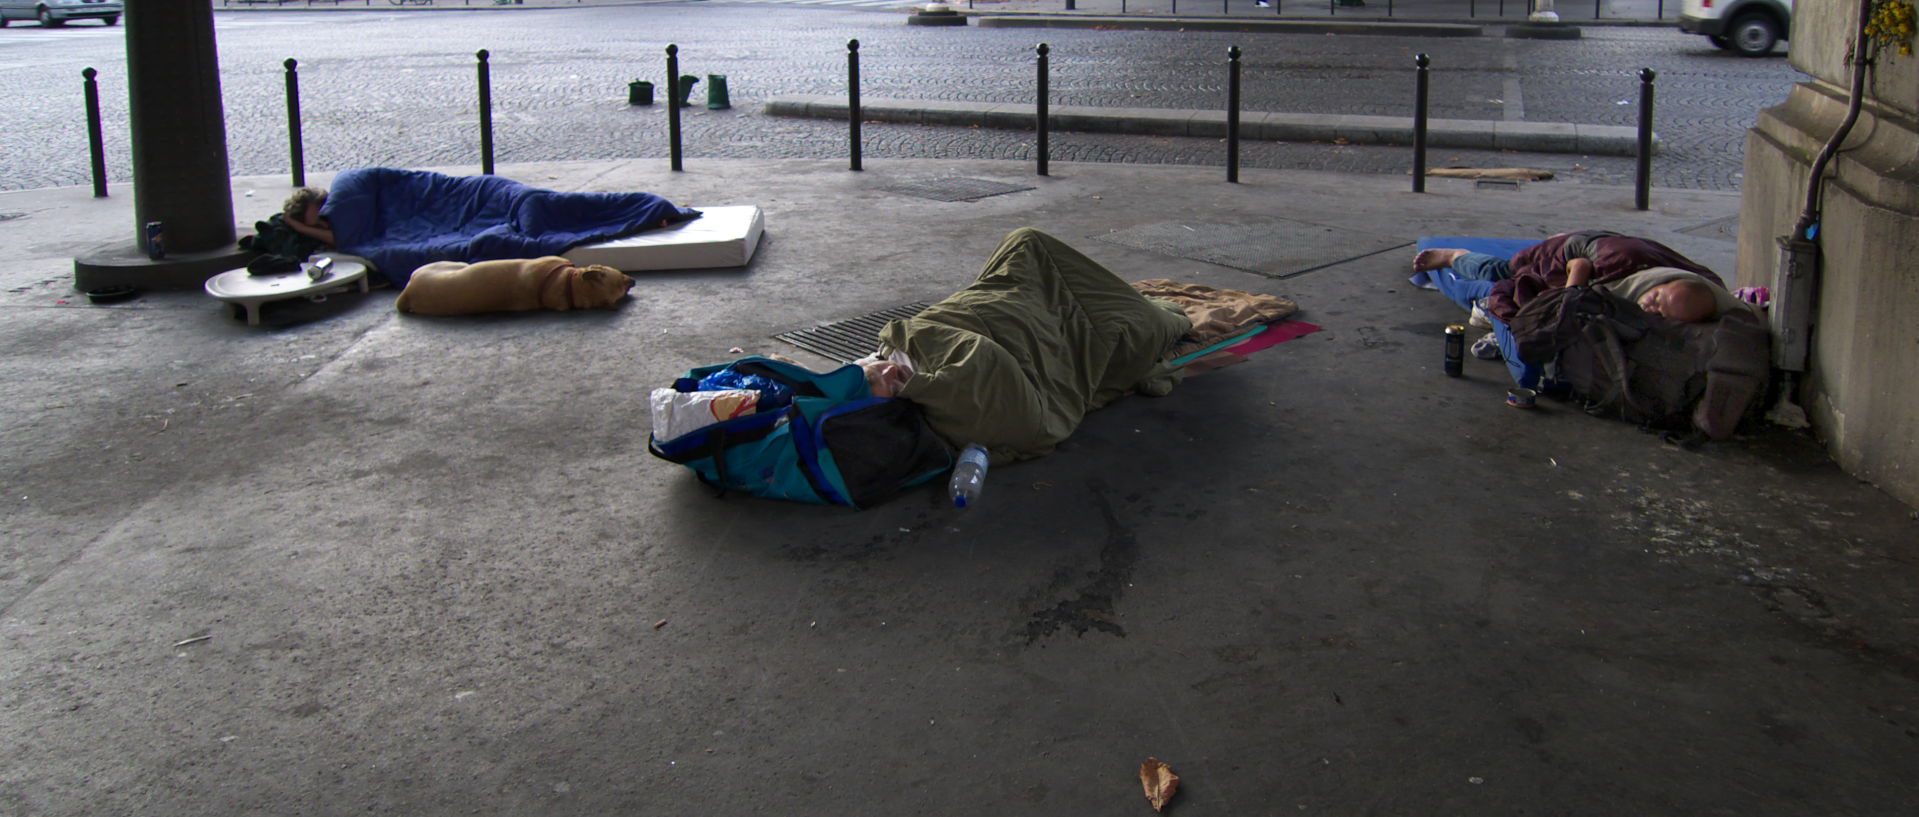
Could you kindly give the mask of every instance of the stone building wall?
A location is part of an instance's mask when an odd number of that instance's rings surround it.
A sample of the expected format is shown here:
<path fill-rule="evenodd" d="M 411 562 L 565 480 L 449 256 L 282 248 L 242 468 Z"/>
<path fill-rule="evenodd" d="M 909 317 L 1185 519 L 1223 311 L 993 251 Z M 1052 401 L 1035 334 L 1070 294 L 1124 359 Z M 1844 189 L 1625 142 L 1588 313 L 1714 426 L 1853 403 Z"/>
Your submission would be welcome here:
<path fill-rule="evenodd" d="M 1883 52 L 1870 67 L 1861 117 L 1826 173 L 1819 238 L 1821 263 L 1809 368 L 1797 396 L 1840 466 L 1911 504 L 1919 505 L 1919 57 Z M 1777 287 L 1780 254 L 1776 238 L 1790 234 L 1804 209 L 1811 164 L 1844 118 L 1849 87 L 1849 56 L 1859 8 L 1858 0 L 1800 0 L 1796 5 L 1790 60 L 1814 79 L 1796 85 L 1782 104 L 1763 111 L 1748 134 L 1742 202 L 1738 281 Z"/>

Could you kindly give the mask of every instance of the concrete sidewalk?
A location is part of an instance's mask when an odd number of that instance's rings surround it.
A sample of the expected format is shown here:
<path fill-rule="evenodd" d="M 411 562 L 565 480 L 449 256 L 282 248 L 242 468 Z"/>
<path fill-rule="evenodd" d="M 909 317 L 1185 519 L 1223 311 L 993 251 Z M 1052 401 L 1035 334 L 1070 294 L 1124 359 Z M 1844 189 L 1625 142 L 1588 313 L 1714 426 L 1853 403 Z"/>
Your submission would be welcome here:
<path fill-rule="evenodd" d="M 1106 165 L 899 161 L 719 161 L 690 157 L 682 174 L 662 160 L 503 166 L 502 175 L 558 190 L 650 190 L 692 205 L 753 203 L 766 208 L 768 239 L 749 268 L 644 274 L 620 311 L 430 319 L 397 316 L 391 290 L 281 305 L 249 328 L 198 292 L 150 293 L 116 306 L 91 306 L 68 289 L 75 252 L 136 233 L 128 189 L 100 201 L 78 188 L 0 194 L 0 323 L 5 553 L 0 599 L 0 811 L 9 814 L 1146 814 L 1135 769 L 1153 755 L 1183 776 L 1174 814 L 1900 814 L 1919 792 L 1908 762 L 1919 733 L 1919 607 L 1913 511 L 1836 470 L 1812 440 L 1771 428 L 1694 453 L 1550 401 L 1532 413 L 1504 407 L 1504 367 L 1472 359 L 1460 380 L 1441 375 L 1441 328 L 1464 314 L 1405 280 L 1418 235 L 1536 236 L 1595 225 L 1658 238 L 1718 270 L 1732 270 L 1734 195 L 1660 189 L 1642 213 L 1627 189 L 1535 183 L 1510 190 L 1436 178 L 1421 196 L 1403 178 L 1249 170 L 1230 186 L 1219 168 Z M 1162 276 L 1292 297 L 1322 330 L 1188 382 L 1163 399 L 1130 398 L 1097 413 L 1054 456 L 993 470 L 980 506 L 956 513 L 931 484 L 864 513 L 711 494 L 685 470 L 648 456 L 645 393 L 690 367 L 769 350 L 811 360 L 769 335 L 948 293 L 966 284 L 1006 231 L 1030 224 L 1065 238 L 1128 279 Z M 1033 188 L 969 202 L 943 203 L 883 189 L 965 177 Z M 238 220 L 265 217 L 288 190 L 280 177 L 234 180 Z"/>

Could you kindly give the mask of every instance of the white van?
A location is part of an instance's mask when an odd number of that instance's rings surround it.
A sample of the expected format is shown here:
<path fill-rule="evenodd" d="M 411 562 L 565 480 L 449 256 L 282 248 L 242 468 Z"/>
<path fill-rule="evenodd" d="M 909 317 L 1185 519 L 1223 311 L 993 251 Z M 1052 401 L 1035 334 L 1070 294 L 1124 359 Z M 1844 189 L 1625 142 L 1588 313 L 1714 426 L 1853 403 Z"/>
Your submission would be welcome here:
<path fill-rule="evenodd" d="M 1684 0 L 1679 21 L 1680 30 L 1707 36 L 1715 46 L 1749 57 L 1768 55 L 1780 40 L 1789 40 L 1793 5 L 1792 0 Z"/>
<path fill-rule="evenodd" d="M 108 26 L 116 25 L 122 14 L 123 8 L 121 0 L 0 0 L 0 27 L 4 27 L 14 20 L 38 20 L 42 27 L 58 27 L 71 20 L 88 19 L 98 19 Z"/>

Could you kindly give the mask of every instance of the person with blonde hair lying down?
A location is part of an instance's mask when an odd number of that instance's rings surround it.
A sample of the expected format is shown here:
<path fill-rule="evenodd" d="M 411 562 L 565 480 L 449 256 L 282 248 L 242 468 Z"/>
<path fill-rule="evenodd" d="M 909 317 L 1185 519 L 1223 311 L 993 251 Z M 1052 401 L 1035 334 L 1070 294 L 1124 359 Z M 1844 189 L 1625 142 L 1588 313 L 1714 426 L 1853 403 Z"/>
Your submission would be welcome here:
<path fill-rule="evenodd" d="M 572 248 L 697 219 L 701 213 L 645 192 L 562 192 L 535 188 L 497 175 L 453 176 L 431 172 L 388 168 L 358 168 L 337 173 L 330 189 L 300 188 L 283 205 L 285 226 L 304 237 L 368 260 L 371 269 L 396 286 L 404 286 L 411 272 L 433 261 L 475 262 L 504 259 L 525 259 L 564 254 Z"/>

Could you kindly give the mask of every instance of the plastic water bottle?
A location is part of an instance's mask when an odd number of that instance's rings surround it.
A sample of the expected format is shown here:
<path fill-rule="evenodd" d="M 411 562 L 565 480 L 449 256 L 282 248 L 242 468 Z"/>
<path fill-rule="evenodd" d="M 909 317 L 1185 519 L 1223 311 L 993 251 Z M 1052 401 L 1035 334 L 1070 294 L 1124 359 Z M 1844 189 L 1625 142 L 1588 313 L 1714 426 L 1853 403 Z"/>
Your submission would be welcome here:
<path fill-rule="evenodd" d="M 988 470 L 989 460 L 987 450 L 979 444 L 969 444 L 961 453 L 950 480 L 949 488 L 954 507 L 963 509 L 977 502 Z"/>

